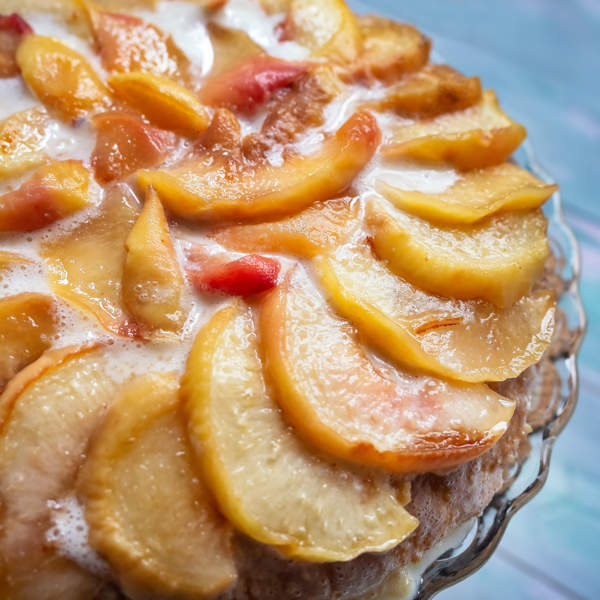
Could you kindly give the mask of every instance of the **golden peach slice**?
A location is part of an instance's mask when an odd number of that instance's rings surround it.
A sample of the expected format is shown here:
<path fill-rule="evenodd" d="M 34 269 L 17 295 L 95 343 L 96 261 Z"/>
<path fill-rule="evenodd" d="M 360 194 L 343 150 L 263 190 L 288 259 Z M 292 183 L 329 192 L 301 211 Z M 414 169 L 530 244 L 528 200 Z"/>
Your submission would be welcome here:
<path fill-rule="evenodd" d="M 319 561 L 349 560 L 366 551 L 381 551 L 395 546 L 414 530 L 419 522 L 402 508 L 406 500 L 404 490 L 395 488 L 387 475 L 319 457 L 301 442 L 287 424 L 265 385 L 252 314 L 246 306 L 228 306 L 216 314 L 199 334 L 189 358 L 183 388 L 191 440 L 197 450 L 208 482 L 222 511 L 239 530 L 261 542 L 274 545 L 287 556 L 304 560 Z"/>
<path fill-rule="evenodd" d="M 185 322 L 186 312 L 182 304 L 182 297 L 184 282 L 162 206 L 155 191 L 149 190 L 144 207 L 126 239 L 125 246 L 127 251 L 124 266 L 122 284 L 122 294 L 124 305 L 146 335 L 160 336 L 178 333 Z"/>
<path fill-rule="evenodd" d="M 110 12 L 87 0 L 76 0 L 77 4 L 82 8 L 91 28 L 95 42 L 104 66 L 108 71 L 125 72 L 138 71 L 171 78 L 175 80 L 185 82 L 188 77 L 190 64 L 189 59 L 175 43 L 171 36 L 162 31 L 156 26 L 134 15 Z"/>
<path fill-rule="evenodd" d="M 377 181 L 376 189 L 398 208 L 406 211 L 424 219 L 452 224 L 460 224 L 473 223 L 500 211 L 533 209 L 539 207 L 558 189 L 558 185 L 548 185 L 527 171 L 509 162 L 497 166 L 465 173 L 451 186 L 443 192 L 435 194 L 427 194 L 420 192 L 400 189 L 382 180 Z"/>
<path fill-rule="evenodd" d="M 109 84 L 117 97 L 142 114 L 155 126 L 187 136 L 195 136 L 205 131 L 209 124 L 209 116 L 205 108 L 192 93 L 182 86 L 166 78 L 146 73 L 137 72 L 113 74 L 108 80 Z"/>
<path fill-rule="evenodd" d="M 275 167 L 267 162 L 243 168 L 237 163 L 232 166 L 225 161 L 218 162 L 211 157 L 200 157 L 170 169 L 155 171 L 139 171 L 138 182 L 142 188 L 153 186 L 168 209 L 178 216 L 193 220 L 236 220 L 257 217 L 273 217 L 298 211 L 318 201 L 332 198 L 344 191 L 373 155 L 379 141 L 380 133 L 374 118 L 369 112 L 359 112 L 351 116 L 335 135 L 326 140 L 318 151 L 308 156 L 299 155 L 288 159 L 281 166 Z"/>
<path fill-rule="evenodd" d="M 517 149 L 526 136 L 525 128 L 511 119 L 501 110 L 494 92 L 487 90 L 478 104 L 465 110 L 396 128 L 392 137 L 380 150 L 385 157 L 411 158 L 433 163 L 448 163 L 463 170 L 489 167 L 503 162 Z"/>
<path fill-rule="evenodd" d="M 239 29 L 230 28 L 213 21 L 209 21 L 206 26 L 209 35 L 213 50 L 213 61 L 210 73 L 211 77 L 227 71 L 239 64 L 253 57 L 264 54 L 262 47 L 255 43 L 246 32 Z"/>
<path fill-rule="evenodd" d="M 36 107 L 13 114 L 0 122 L 0 178 L 17 176 L 29 169 L 44 163 L 45 158 L 44 150 L 49 138 L 49 118 L 45 109 Z"/>
<path fill-rule="evenodd" d="M 0 299 L 0 347 L 2 355 L 2 360 L 0 364 L 0 392 L 16 373 L 30 363 L 36 360 L 44 351 L 50 347 L 56 327 L 55 302 L 51 296 L 34 293 L 24 293 Z"/>
<path fill-rule="evenodd" d="M 349 8 L 344 0 L 291 0 L 287 14 L 286 29 L 295 41 L 311 50 L 314 56 L 326 58 L 331 61 L 345 63 L 350 63 L 356 60 L 360 53 L 362 44 L 361 33 L 354 14 Z"/>
<path fill-rule="evenodd" d="M 262 223 L 227 226 L 208 233 L 209 237 L 225 247 L 235 251 L 251 253 L 256 252 L 281 252 L 309 257 L 331 250 L 347 241 L 359 226 L 358 216 L 359 204 L 350 198 L 340 198 L 312 206 L 297 215 L 280 220 Z"/>
<path fill-rule="evenodd" d="M 454 467 L 478 456 L 495 444 L 505 431 L 514 411 L 515 402 L 496 393 L 483 384 L 452 383 L 429 376 L 419 376 L 374 363 L 367 355 L 351 327 L 336 317 L 304 277 L 296 271 L 266 297 L 261 306 L 261 333 L 268 373 L 276 388 L 278 402 L 299 433 L 317 447 L 343 459 L 400 473 L 428 472 Z"/>
<path fill-rule="evenodd" d="M 78 161 L 70 161 L 54 162 L 38 168 L 34 174 L 17 189 L 0 196 L 0 232 L 31 231 L 42 228 L 60 219 L 70 215 L 88 206 L 90 202 L 89 188 L 91 177 L 90 172 Z"/>
<path fill-rule="evenodd" d="M 400 23 L 378 16 L 370 15 L 358 17 L 358 24 L 362 40 L 362 52 L 359 60 L 360 70 L 364 70 L 368 74 L 387 81 L 395 81 L 405 73 L 418 70 L 427 63 L 432 42 L 412 25 Z"/>
<path fill-rule="evenodd" d="M 90 113 L 106 107 L 110 104 L 110 93 L 98 75 L 83 56 L 57 39 L 38 35 L 29 35 L 22 40 L 17 52 L 17 59 L 23 78 L 39 99 L 50 109 L 54 110 L 64 119 L 71 120 L 83 117 Z"/>
<path fill-rule="evenodd" d="M 410 368 L 427 371 L 444 377 L 471 382 L 499 381 L 516 377 L 528 367 L 538 362 L 553 339 L 555 300 L 550 292 L 540 292 L 520 298 L 511 308 L 500 309 L 482 300 L 460 301 L 433 296 L 416 288 L 406 281 L 394 275 L 366 249 L 345 246 L 328 256 L 317 258 L 317 271 L 331 301 L 339 313 L 354 323 L 367 340 L 395 361 Z"/>
<path fill-rule="evenodd" d="M 173 598 L 206 599 L 214 597 L 236 579 L 236 571 L 230 546 L 231 528 L 217 512 L 207 490 L 194 471 L 183 426 L 178 413 L 178 377 L 173 374 L 149 374 L 131 381 L 121 392 L 92 442 L 78 489 L 85 502 L 86 518 L 90 527 L 89 541 L 112 565 L 125 592 L 131 597 L 159 596 Z"/>
<path fill-rule="evenodd" d="M 540 209 L 523 212 L 510 212 L 493 215 L 474 224 L 458 225 L 437 225 L 399 211 L 392 212 L 374 201 L 367 208 L 367 222 L 373 233 L 373 244 L 377 255 L 388 263 L 391 270 L 420 288 L 445 297 L 465 299 L 481 298 L 502 307 L 509 307 L 519 298 L 529 292 L 533 283 L 542 275 L 549 250 L 546 232 L 547 221 Z"/>
<path fill-rule="evenodd" d="M 422 70 L 407 77 L 391 89 L 383 99 L 373 103 L 379 110 L 392 110 L 402 116 L 408 117 L 431 118 L 442 114 L 466 109 L 480 101 L 482 94 L 481 84 L 478 77 L 466 77 L 447 65 L 427 65 Z"/>
<path fill-rule="evenodd" d="M 34 261 L 27 257 L 16 253 L 4 251 L 0 251 L 0 282 L 6 274 L 19 268 L 25 268 L 35 263 Z"/>
<path fill-rule="evenodd" d="M 51 526 L 49 501 L 58 501 L 72 493 L 79 468 L 84 459 L 90 436 L 97 427 L 113 398 L 115 385 L 106 371 L 102 348 L 75 348 L 71 347 L 49 352 L 22 371 L 12 380 L 0 398 L 0 495 L 3 499 L 0 520 L 0 597 L 5 598 L 92 598 L 99 585 L 97 579 L 57 553 L 45 543 L 45 533 Z"/>
<path fill-rule="evenodd" d="M 122 305 L 121 290 L 124 265 L 126 256 L 125 241 L 139 213 L 139 208 L 136 198 L 124 187 L 116 187 L 109 191 L 97 215 L 69 230 L 43 243 L 40 252 L 47 268 L 48 283 L 53 292 L 71 304 L 96 318 L 101 325 L 113 333 L 124 335 L 135 333 Z"/>
<path fill-rule="evenodd" d="M 268 14 L 272 14 L 283 13 L 287 11 L 292 0 L 259 0 L 259 3 L 264 11 Z"/>

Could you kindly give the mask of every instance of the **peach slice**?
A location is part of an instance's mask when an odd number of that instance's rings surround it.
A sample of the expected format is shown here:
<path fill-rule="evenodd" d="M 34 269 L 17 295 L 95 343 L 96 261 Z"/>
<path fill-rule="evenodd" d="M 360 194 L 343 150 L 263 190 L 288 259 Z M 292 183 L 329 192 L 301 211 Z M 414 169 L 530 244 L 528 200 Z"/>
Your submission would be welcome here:
<path fill-rule="evenodd" d="M 500 211 L 533 209 L 539 207 L 558 189 L 557 185 L 546 184 L 527 171 L 509 162 L 497 166 L 469 172 L 462 174 L 459 180 L 443 192 L 435 194 L 427 194 L 416 191 L 403 190 L 380 179 L 376 185 L 378 191 L 397 207 L 424 219 L 452 224 L 473 223 Z"/>
<path fill-rule="evenodd" d="M 274 545 L 287 556 L 304 560 L 327 561 L 349 560 L 366 551 L 381 551 L 395 546 L 414 530 L 418 523 L 402 506 L 408 499 L 403 488 L 396 489 L 385 474 L 335 462 L 316 455 L 300 441 L 287 424 L 265 385 L 252 316 L 247 306 L 228 306 L 216 314 L 199 334 L 189 357 L 183 388 L 190 437 L 220 508 L 237 529 L 263 543 Z"/>
<path fill-rule="evenodd" d="M 24 293 L 0 299 L 0 346 L 3 358 L 0 364 L 0 391 L 2 391 L 10 379 L 20 370 L 30 363 L 36 360 L 44 351 L 50 347 L 56 326 L 55 310 L 56 306 L 55 302 L 50 296 L 34 293 Z"/>
<path fill-rule="evenodd" d="M 226 71 L 208 79 L 205 83 L 200 93 L 200 98 L 205 104 L 223 107 L 246 114 L 254 112 L 258 105 L 262 104 L 276 91 L 291 84 L 307 72 L 309 67 L 307 63 L 292 62 L 261 54 L 250 58 Z"/>
<path fill-rule="evenodd" d="M 519 298 L 529 292 L 533 283 L 542 275 L 549 250 L 546 232 L 547 221 L 540 209 L 523 212 L 510 212 L 493 215 L 474 224 L 458 225 L 436 225 L 399 211 L 391 212 L 375 201 L 368 206 L 367 222 L 373 232 L 373 245 L 378 256 L 387 262 L 392 271 L 424 290 L 447 297 L 466 299 L 481 298 L 502 307 L 509 307 Z"/>
<path fill-rule="evenodd" d="M 220 228 L 208 233 L 209 237 L 230 250 L 242 252 L 280 252 L 309 257 L 331 250 L 347 241 L 359 226 L 358 216 L 359 204 L 351 198 L 340 198 L 312 206 L 297 215 L 280 220 L 262 223 L 228 226 Z"/>
<path fill-rule="evenodd" d="M 194 136 L 203 132 L 209 126 L 209 116 L 205 108 L 192 93 L 182 86 L 166 78 L 146 73 L 137 72 L 113 74 L 108 81 L 116 96 L 133 108 L 146 116 L 149 121 L 157 127 L 175 132 L 185 136 Z"/>
<path fill-rule="evenodd" d="M 145 205 L 126 239 L 125 246 L 127 250 L 123 272 L 122 285 L 122 296 L 125 307 L 147 335 L 160 337 L 176 334 L 181 330 L 187 315 L 182 303 L 184 281 L 169 231 L 168 224 L 161 204 L 155 192 L 151 190 L 147 193 Z"/>
<path fill-rule="evenodd" d="M 217 512 L 206 488 L 194 471 L 183 425 L 178 414 L 178 377 L 172 374 L 149 374 L 135 379 L 124 387 L 94 438 L 80 480 L 79 491 L 85 502 L 86 518 L 90 527 L 90 542 L 112 565 L 125 592 L 129 597 L 146 598 L 152 596 L 203 599 L 213 598 L 236 579 L 236 572 L 231 549 L 231 528 Z"/>
<path fill-rule="evenodd" d="M 139 213 L 139 206 L 136 197 L 125 187 L 117 187 L 108 191 L 107 196 L 100 208 L 99 213 L 88 220 L 42 244 L 41 253 L 47 268 L 48 283 L 53 292 L 71 304 L 96 318 L 103 327 L 116 334 L 127 335 L 135 333 L 122 306 L 121 290 L 124 265 L 126 256 L 125 241 Z"/>
<path fill-rule="evenodd" d="M 19 74 L 19 68 L 16 62 L 16 51 L 21 41 L 24 36 L 33 33 L 33 31 L 29 24 L 21 17 L 15 13 L 10 15 L 0 15 L 0 78 L 14 77 Z"/>
<path fill-rule="evenodd" d="M 344 459 L 400 473 L 428 472 L 454 467 L 478 456 L 491 447 L 505 432 L 515 408 L 515 402 L 495 393 L 485 385 L 452 383 L 429 376 L 417 376 L 375 363 L 367 356 L 351 327 L 336 317 L 304 277 L 297 271 L 291 273 L 283 284 L 267 295 L 261 307 L 261 332 L 268 372 L 276 388 L 278 402 L 298 432 L 318 448 Z"/>
<path fill-rule="evenodd" d="M 76 348 L 72 347 L 49 352 L 22 371 L 11 381 L 0 399 L 0 496 L 3 500 L 0 521 L 0 597 L 5 598 L 92 598 L 100 585 L 97 579 L 58 554 L 45 544 L 45 534 L 51 525 L 49 501 L 58 501 L 73 491 L 76 475 L 85 455 L 90 436 L 99 424 L 114 395 L 115 385 L 106 371 L 103 350 L 96 347 Z"/>
<path fill-rule="evenodd" d="M 90 202 L 89 185 L 91 177 L 89 171 L 78 161 L 70 161 L 55 162 L 41 167 L 17 189 L 0 196 L 0 232 L 19 231 L 31 231 L 42 228 L 58 220 L 74 213 L 88 206 Z"/>
<path fill-rule="evenodd" d="M 481 84 L 478 77 L 466 77 L 447 65 L 427 65 L 422 70 L 407 77 L 389 91 L 384 99 L 374 103 L 379 110 L 392 110 L 402 116 L 409 117 L 432 118 L 444 113 L 467 109 L 480 101 L 482 94 Z"/>
<path fill-rule="evenodd" d="M 210 21 L 206 25 L 213 49 L 213 61 L 209 76 L 213 77 L 231 69 L 237 65 L 259 55 L 265 54 L 262 47 L 255 43 L 246 32 L 239 29 L 228 28 L 214 21 Z"/>
<path fill-rule="evenodd" d="M 433 163 L 448 163 L 463 170 L 489 167 L 503 162 L 517 149 L 526 136 L 525 128 L 511 119 L 501 110 L 494 92 L 487 90 L 478 104 L 466 110 L 440 116 L 432 120 L 420 121 L 412 125 L 398 127 L 394 132 L 393 137 L 382 148 L 381 153 L 387 157 L 412 158 Z"/>
<path fill-rule="evenodd" d="M 377 78 L 387 81 L 395 81 L 405 73 L 418 70 L 427 63 L 431 46 L 431 41 L 414 27 L 410 25 L 396 22 L 379 16 L 370 15 L 358 17 L 358 24 L 362 40 L 362 51 L 359 61 L 360 69 Z"/>
<path fill-rule="evenodd" d="M 530 296 L 523 296 L 511 308 L 501 309 L 481 300 L 460 301 L 429 295 L 394 275 L 367 250 L 345 246 L 328 256 L 317 258 L 317 271 L 330 299 L 338 312 L 354 323 L 367 340 L 395 361 L 410 368 L 428 371 L 440 376 L 470 382 L 500 381 L 516 377 L 528 367 L 538 362 L 551 342 L 554 328 L 555 299 L 550 292 L 538 292 Z"/>
<path fill-rule="evenodd" d="M 110 93 L 98 75 L 83 56 L 57 39 L 33 34 L 25 37 L 19 46 L 16 57 L 24 80 L 47 108 L 55 110 L 63 119 L 70 120 L 80 118 L 106 107 L 110 104 Z"/>
<path fill-rule="evenodd" d="M 308 156 L 299 155 L 288 159 L 279 168 L 266 163 L 241 169 L 240 165 L 228 166 L 227 161 L 216 162 L 211 158 L 201 157 L 167 170 L 138 172 L 138 182 L 142 188 L 154 186 L 167 208 L 180 217 L 198 221 L 230 219 L 235 220 L 266 216 L 276 216 L 296 212 L 320 200 L 329 199 L 343 192 L 373 155 L 379 141 L 380 133 L 374 117 L 369 112 L 359 112 L 351 116 L 335 135 L 327 139 L 316 153 Z"/>
<path fill-rule="evenodd" d="M 108 12 L 101 7 L 87 0 L 77 0 L 77 4 L 82 7 L 92 30 L 95 42 L 104 66 L 108 71 L 125 72 L 138 71 L 171 78 L 184 83 L 189 75 L 189 60 L 173 40 L 171 35 L 166 34 L 156 26 L 134 15 Z"/>
<path fill-rule="evenodd" d="M 175 146 L 177 138 L 174 133 L 155 128 L 146 123 L 137 115 L 125 112 L 109 112 L 94 116 L 92 120 L 97 132 L 97 138 L 91 161 L 94 168 L 96 179 L 104 183 L 116 180 L 121 180 L 142 168 L 150 168 L 159 166 L 164 161 Z"/>
<path fill-rule="evenodd" d="M 49 139 L 49 118 L 45 109 L 36 107 L 13 114 L 0 122 L 0 177 L 13 177 L 21 174 L 29 169 L 37 166 L 44 162 L 45 158 L 44 150 Z"/>
<path fill-rule="evenodd" d="M 16 253 L 4 251 L 0 251 L 0 282 L 3 276 L 8 272 L 12 271 L 20 267 L 24 268 L 34 263 L 31 259 Z"/>
<path fill-rule="evenodd" d="M 362 44 L 361 33 L 354 14 L 346 4 L 344 0 L 291 0 L 288 10 L 286 22 L 286 29 L 295 41 L 311 50 L 314 56 L 326 58 L 331 61 L 345 63 L 351 63 L 356 60 L 360 53 Z"/>

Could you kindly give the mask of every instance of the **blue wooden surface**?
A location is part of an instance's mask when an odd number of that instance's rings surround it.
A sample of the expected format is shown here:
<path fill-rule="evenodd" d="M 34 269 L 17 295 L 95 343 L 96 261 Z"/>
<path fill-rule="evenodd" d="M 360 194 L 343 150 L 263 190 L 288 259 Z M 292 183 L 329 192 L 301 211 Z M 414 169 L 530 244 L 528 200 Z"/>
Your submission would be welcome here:
<path fill-rule="evenodd" d="M 358 12 L 377 12 L 411 22 L 434 38 L 434 48 L 448 62 L 466 73 L 480 75 L 485 86 L 495 88 L 506 111 L 525 124 L 539 160 L 561 185 L 567 218 L 581 244 L 583 263 L 582 295 L 590 323 L 580 358 L 581 389 L 579 405 L 571 422 L 556 444 L 549 480 L 539 496 L 515 516 L 504 539 L 491 561 L 477 574 L 439 596 L 441 600 L 462 599 L 511 600 L 600 599 L 600 303 L 600 91 L 600 0 L 367 0 L 350 2 Z"/>

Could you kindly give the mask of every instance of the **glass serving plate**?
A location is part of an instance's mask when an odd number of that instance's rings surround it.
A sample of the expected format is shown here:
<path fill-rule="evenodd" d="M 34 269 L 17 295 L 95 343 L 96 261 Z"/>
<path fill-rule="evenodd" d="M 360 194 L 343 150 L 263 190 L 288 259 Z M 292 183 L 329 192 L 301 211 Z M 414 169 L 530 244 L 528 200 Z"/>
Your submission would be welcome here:
<path fill-rule="evenodd" d="M 557 191 L 543 209 L 549 221 L 548 231 L 550 246 L 555 258 L 551 276 L 557 278 L 561 292 L 558 299 L 559 312 L 557 316 L 557 342 L 552 348 L 549 368 L 539 369 L 533 381 L 532 400 L 534 412 L 533 429 L 529 436 L 531 452 L 523 463 L 515 467 L 504 491 L 496 495 L 484 512 L 474 523 L 461 545 L 442 554 L 423 573 L 414 600 L 427 600 L 442 590 L 466 578 L 485 564 L 497 547 L 512 516 L 539 492 L 547 479 L 554 441 L 569 421 L 576 405 L 578 388 L 577 355 L 586 329 L 586 319 L 579 293 L 580 261 L 577 242 L 563 215 L 560 195 Z M 515 162 L 548 183 L 553 181 L 536 160 L 530 144 L 525 143 L 515 156 Z"/>

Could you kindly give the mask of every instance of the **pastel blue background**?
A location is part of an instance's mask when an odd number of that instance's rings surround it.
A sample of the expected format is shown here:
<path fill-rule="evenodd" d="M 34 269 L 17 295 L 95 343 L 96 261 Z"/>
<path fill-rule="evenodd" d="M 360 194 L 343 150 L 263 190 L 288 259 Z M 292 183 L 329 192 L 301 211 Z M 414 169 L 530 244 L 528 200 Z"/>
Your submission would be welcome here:
<path fill-rule="evenodd" d="M 413 23 L 434 39 L 434 49 L 449 63 L 470 75 L 480 75 L 485 86 L 495 88 L 506 111 L 527 126 L 531 142 L 542 165 L 554 176 L 562 189 L 566 215 L 580 242 L 583 261 L 582 293 L 590 324 L 580 360 L 581 388 L 579 405 L 571 422 L 556 444 L 549 480 L 539 496 L 515 516 L 496 554 L 485 567 L 469 579 L 437 596 L 442 600 L 521 600 L 600 599 L 600 307 L 598 299 L 600 295 L 600 0 L 350 0 L 350 4 L 360 12 L 375 12 Z"/>

